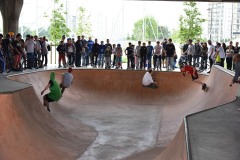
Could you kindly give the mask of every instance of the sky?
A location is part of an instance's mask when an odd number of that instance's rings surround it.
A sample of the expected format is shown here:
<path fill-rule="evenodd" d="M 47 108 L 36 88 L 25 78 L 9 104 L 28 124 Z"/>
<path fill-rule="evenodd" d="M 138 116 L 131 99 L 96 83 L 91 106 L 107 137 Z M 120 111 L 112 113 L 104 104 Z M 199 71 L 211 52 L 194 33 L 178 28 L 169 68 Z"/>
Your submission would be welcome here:
<path fill-rule="evenodd" d="M 170 30 L 178 28 L 178 24 L 179 16 L 184 13 L 183 8 L 182 2 L 151 1 L 135 1 L 113 0 L 61 0 L 64 5 L 68 5 L 68 10 L 69 14 L 76 14 L 76 10 L 80 5 L 86 8 L 91 16 L 91 20 L 93 31 L 93 35 L 104 37 L 118 37 L 122 35 L 132 34 L 133 27 L 135 22 L 143 17 L 148 15 L 153 16 L 158 21 L 159 25 L 163 25 L 169 27 Z M 43 16 L 45 12 L 49 16 L 54 6 L 53 0 L 24 0 L 24 4 L 22 12 L 20 18 L 20 24 L 27 26 L 34 29 L 38 26 L 42 26 L 45 27 L 49 25 L 49 19 Z M 202 18 L 207 18 L 207 14 L 208 2 L 202 2 L 198 4 L 199 11 L 202 13 Z M 204 24 L 205 31 L 204 29 L 205 35 L 207 30 L 207 24 Z"/>

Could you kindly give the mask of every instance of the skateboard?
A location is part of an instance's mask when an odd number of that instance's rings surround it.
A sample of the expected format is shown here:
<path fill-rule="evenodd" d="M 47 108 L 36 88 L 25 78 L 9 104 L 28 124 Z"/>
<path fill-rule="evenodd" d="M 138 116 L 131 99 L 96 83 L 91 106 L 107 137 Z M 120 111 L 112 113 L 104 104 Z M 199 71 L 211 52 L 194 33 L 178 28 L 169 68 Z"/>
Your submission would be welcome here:
<path fill-rule="evenodd" d="M 209 89 L 209 87 L 204 83 L 202 86 L 202 91 L 203 89 L 206 93 Z"/>

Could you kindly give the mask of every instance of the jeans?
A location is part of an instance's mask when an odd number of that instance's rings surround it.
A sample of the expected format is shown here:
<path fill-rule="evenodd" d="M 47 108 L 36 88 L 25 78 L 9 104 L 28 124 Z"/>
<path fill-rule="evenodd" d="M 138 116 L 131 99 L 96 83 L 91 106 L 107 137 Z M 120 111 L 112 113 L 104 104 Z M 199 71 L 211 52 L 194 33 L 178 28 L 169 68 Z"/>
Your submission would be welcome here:
<path fill-rule="evenodd" d="M 167 63 L 167 64 L 166 68 L 169 69 L 172 68 L 170 69 L 174 70 L 174 57 L 166 57 Z M 169 68 L 169 67 L 170 67 L 171 68 Z"/>
<path fill-rule="evenodd" d="M 196 63 L 199 63 L 199 57 L 200 59 L 199 55 L 194 55 L 193 58 L 193 65 L 195 66 Z"/>
<path fill-rule="evenodd" d="M 104 61 L 104 55 L 103 54 L 99 54 L 98 57 L 99 60 L 98 63 L 99 68 L 100 66 L 103 67 Z"/>
<path fill-rule="evenodd" d="M 135 63 L 136 69 L 139 69 L 140 57 L 139 56 L 135 56 Z"/>
<path fill-rule="evenodd" d="M 159 68 L 161 69 L 161 58 L 162 60 L 161 55 L 154 55 L 153 58 L 153 62 L 154 68 L 155 70 L 157 66 L 158 67 L 157 65 L 156 67 L 157 63 L 156 65 L 157 60 L 159 60 Z"/>
<path fill-rule="evenodd" d="M 105 67 L 109 67 L 110 69 L 111 65 L 110 67 L 111 61 L 111 57 L 105 57 Z"/>
<path fill-rule="evenodd" d="M 152 67 L 152 56 L 147 58 L 148 60 L 148 69 L 151 69 Z"/>
<path fill-rule="evenodd" d="M 33 66 L 33 59 L 34 53 L 27 53 L 27 68 L 30 68 L 30 70 Z"/>
<path fill-rule="evenodd" d="M 202 56 L 201 59 L 201 69 L 205 70 L 206 68 L 207 70 L 207 56 Z"/>
<path fill-rule="evenodd" d="M 2 72 L 3 74 L 5 72 L 6 62 L 4 58 L 2 57 L 0 57 L 0 60 Z M 1 54 L 1 53 L 0 52 L 0 54 Z"/>
<path fill-rule="evenodd" d="M 81 53 L 76 53 L 76 58 L 75 63 L 76 67 L 80 67 L 81 65 L 81 57 L 82 59 Z"/>
<path fill-rule="evenodd" d="M 188 61 L 190 66 L 192 66 L 192 55 L 188 55 L 187 58 L 188 56 Z"/>

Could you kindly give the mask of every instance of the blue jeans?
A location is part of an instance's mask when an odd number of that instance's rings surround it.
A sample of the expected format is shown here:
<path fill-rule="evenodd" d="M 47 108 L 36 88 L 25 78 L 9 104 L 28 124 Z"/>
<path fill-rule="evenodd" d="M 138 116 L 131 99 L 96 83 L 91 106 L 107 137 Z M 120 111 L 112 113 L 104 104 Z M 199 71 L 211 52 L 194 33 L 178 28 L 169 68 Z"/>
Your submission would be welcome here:
<path fill-rule="evenodd" d="M 6 72 L 5 71 L 6 63 L 4 58 L 2 57 L 0 57 L 1 69 L 2 67 L 2 73 Z M 0 52 L 0 54 L 1 54 L 1 53 Z"/>
<path fill-rule="evenodd" d="M 103 54 L 99 54 L 98 56 L 99 60 L 98 63 L 99 68 L 100 66 L 103 67 L 104 61 L 104 55 Z"/>

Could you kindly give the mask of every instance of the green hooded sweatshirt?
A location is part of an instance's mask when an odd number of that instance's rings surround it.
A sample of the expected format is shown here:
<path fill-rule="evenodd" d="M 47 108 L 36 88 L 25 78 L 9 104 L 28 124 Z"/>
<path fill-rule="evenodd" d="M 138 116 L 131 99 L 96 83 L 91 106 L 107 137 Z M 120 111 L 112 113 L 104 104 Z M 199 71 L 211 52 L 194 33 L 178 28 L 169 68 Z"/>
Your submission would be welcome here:
<path fill-rule="evenodd" d="M 50 93 L 48 95 L 49 98 L 55 101 L 58 101 L 61 97 L 62 96 L 60 87 L 58 83 L 56 82 L 55 77 L 55 73 L 53 72 L 51 72 L 50 77 L 50 79 L 53 83 L 54 84 L 50 86 Z"/>

